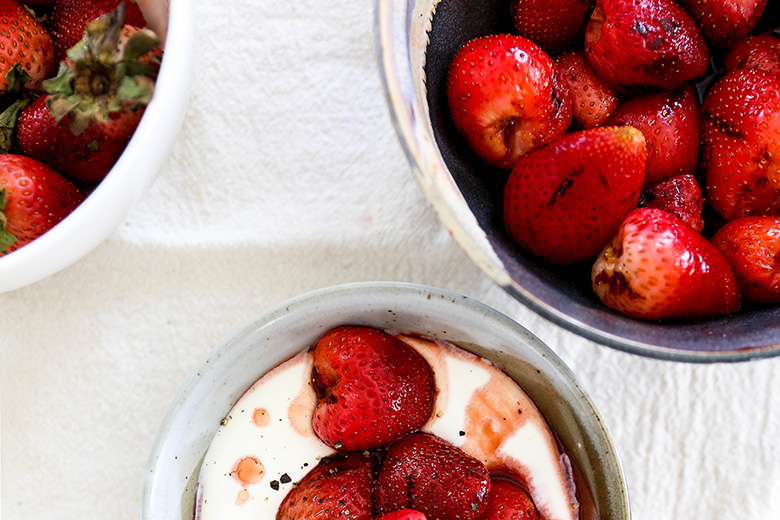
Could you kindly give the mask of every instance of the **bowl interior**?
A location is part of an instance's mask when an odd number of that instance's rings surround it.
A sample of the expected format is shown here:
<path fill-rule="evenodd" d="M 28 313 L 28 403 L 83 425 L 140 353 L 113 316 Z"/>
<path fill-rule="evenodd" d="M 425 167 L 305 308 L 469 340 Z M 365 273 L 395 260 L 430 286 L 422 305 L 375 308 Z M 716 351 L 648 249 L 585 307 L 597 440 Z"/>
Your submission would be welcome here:
<path fill-rule="evenodd" d="M 76 210 L 45 234 L 17 251 L 0 258 L 0 294 L 34 283 L 63 269 L 84 256 L 109 236 L 148 189 L 168 157 L 182 124 L 188 103 L 191 85 L 194 55 L 194 22 L 191 8 L 185 0 L 147 0 L 140 2 L 151 27 L 164 35 L 164 54 L 153 97 L 138 127 L 122 155 L 105 178 Z"/>
<path fill-rule="evenodd" d="M 738 361 L 780 354 L 780 306 L 762 307 L 746 303 L 740 313 L 711 319 L 657 322 L 641 321 L 625 317 L 604 307 L 590 287 L 590 262 L 557 269 L 518 249 L 505 230 L 502 221 L 502 192 L 508 173 L 486 165 L 471 151 L 452 123 L 445 95 L 447 68 L 456 51 L 471 38 L 493 33 L 512 32 L 508 3 L 504 0 L 427 0 L 409 1 L 407 10 L 386 8 L 384 0 L 379 0 L 378 19 L 378 50 L 383 67 L 386 91 L 398 131 L 422 187 L 443 222 L 475 262 L 507 291 L 523 303 L 557 324 L 596 342 L 638 354 L 682 361 Z M 404 48 L 407 54 L 400 56 L 398 47 Z"/>
<path fill-rule="evenodd" d="M 621 467 L 608 432 L 592 403 L 571 372 L 554 353 L 526 330 L 502 314 L 463 296 L 424 286 L 394 283 L 356 283 L 320 290 L 295 299 L 258 316 L 215 349 L 190 377 L 171 406 L 158 435 L 149 461 L 142 502 L 143 520 L 170 518 L 192 519 L 199 465 L 218 426 L 233 404 L 254 381 L 275 365 L 313 344 L 325 332 L 336 325 L 355 324 L 415 332 L 450 341 L 492 360 L 518 381 L 539 407 L 567 448 L 592 492 L 602 519 L 628 520 L 629 516 L 627 493 Z"/>

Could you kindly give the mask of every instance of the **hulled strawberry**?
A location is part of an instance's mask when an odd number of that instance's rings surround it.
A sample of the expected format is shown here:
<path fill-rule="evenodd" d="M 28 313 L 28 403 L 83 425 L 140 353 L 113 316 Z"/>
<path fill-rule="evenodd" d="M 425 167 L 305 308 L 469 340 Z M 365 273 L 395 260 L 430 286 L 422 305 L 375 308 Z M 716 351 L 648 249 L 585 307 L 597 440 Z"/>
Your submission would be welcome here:
<path fill-rule="evenodd" d="M 646 188 L 640 196 L 639 207 L 658 208 L 673 214 L 691 226 L 696 232 L 701 232 L 705 225 L 702 215 L 704 202 L 699 184 L 693 175 L 689 174 L 677 175 Z"/>
<path fill-rule="evenodd" d="M 485 511 L 479 520 L 539 520 L 540 517 L 530 496 L 521 486 L 510 480 L 499 478 L 493 478 L 491 484 L 488 505 Z"/>
<path fill-rule="evenodd" d="M 767 4 L 767 0 L 678 0 L 680 4 L 697 20 L 707 41 L 715 47 L 728 48 L 740 39 L 746 36 L 756 25 Z"/>
<path fill-rule="evenodd" d="M 45 233 L 72 212 L 84 199 L 84 194 L 76 187 L 50 168 L 28 157 L 3 153 L 0 157 L 0 256 L 19 249 Z"/>
<path fill-rule="evenodd" d="M 423 357 L 403 342 L 381 331 L 365 327 L 339 327 L 328 332 L 319 340 L 314 350 L 314 370 L 313 379 L 319 399 L 312 416 L 312 426 L 315 433 L 326 444 L 342 450 L 364 450 L 380 447 L 420 428 L 427 420 L 430 414 L 433 396 L 433 377 L 430 367 Z"/>
<path fill-rule="evenodd" d="M 373 463 L 369 456 L 356 453 L 346 453 L 323 459 L 290 491 L 281 504 L 276 516 L 276 520 L 327 520 L 335 518 L 350 520 L 369 520 L 373 519 L 371 495 L 373 476 Z"/>
<path fill-rule="evenodd" d="M 780 75 L 780 37 L 769 34 L 749 36 L 735 44 L 723 57 L 723 67 L 727 73 L 739 69 L 750 68 Z"/>
<path fill-rule="evenodd" d="M 765 215 L 780 215 L 780 141 L 777 137 L 780 132 L 780 76 L 762 71 L 751 69 L 738 69 L 717 81 L 705 96 L 702 106 L 702 168 L 706 175 L 706 197 L 714 209 L 728 221 L 742 216 Z"/>
<path fill-rule="evenodd" d="M 585 51 L 589 61 L 598 74 L 614 87 L 633 92 L 655 89 L 666 90 L 677 88 L 687 81 L 697 78 L 706 71 L 709 61 L 709 50 L 698 26 L 688 13 L 671 0 L 598 0 L 588 23 L 585 38 Z"/>
<path fill-rule="evenodd" d="M 646 152 L 644 138 L 639 130 L 632 127 L 600 127 L 568 134 L 549 144 L 531 152 L 520 159 L 511 173 L 504 190 L 504 221 L 510 235 L 524 249 L 552 263 L 562 265 L 576 263 L 596 255 L 617 230 L 623 218 L 636 207 L 644 177 Z"/>
<path fill-rule="evenodd" d="M 123 25 L 123 7 L 90 23 L 84 40 L 69 51 L 69 63 L 63 63 L 57 77 L 43 83 L 43 88 L 50 94 L 40 98 L 23 111 L 17 123 L 17 139 L 22 152 L 37 159 L 78 183 L 96 183 L 103 179 L 121 154 L 132 136 L 152 95 L 160 57 L 159 41 L 152 32 Z"/>
<path fill-rule="evenodd" d="M 745 299 L 756 302 L 767 303 L 780 303 L 780 217 L 759 216 L 757 217 L 742 217 L 725 224 L 712 236 L 712 242 L 726 257 L 734 271 Z"/>
<path fill-rule="evenodd" d="M 0 94 L 8 91 L 9 85 L 8 74 L 15 65 L 19 64 L 29 77 L 23 87 L 34 90 L 39 88 L 43 80 L 52 76 L 56 70 L 56 64 L 52 39 L 48 31 L 25 7 L 16 0 L 0 0 Z"/>
<path fill-rule="evenodd" d="M 68 50 L 82 40 L 88 23 L 99 17 L 114 11 L 121 4 L 125 4 L 126 14 L 126 24 L 140 28 L 146 27 L 146 22 L 142 13 L 134 0 L 57 0 L 51 12 L 49 24 L 54 42 L 55 52 L 57 62 L 66 59 Z"/>
<path fill-rule="evenodd" d="M 628 215 L 615 236 L 600 253 L 592 268 L 591 280 L 594 291 L 606 306 L 627 316 L 649 320 L 664 319 L 699 318 L 736 312 L 741 304 L 741 296 L 737 280 L 728 262 L 718 249 L 688 225 L 672 214 L 655 208 L 640 208 Z"/>
<path fill-rule="evenodd" d="M 692 174 L 696 171 L 699 155 L 700 123 L 699 105 L 693 88 L 688 86 L 674 91 L 636 96 L 624 102 L 608 121 L 608 125 L 628 125 L 638 128 L 644 135 L 647 146 L 647 164 L 644 185 L 648 186 L 678 174 Z"/>
<path fill-rule="evenodd" d="M 584 35 L 589 13 L 593 6 L 595 0 L 513 0 L 510 7 L 514 26 L 520 35 L 533 41 L 549 54 L 555 54 L 581 44 Z"/>
<path fill-rule="evenodd" d="M 554 60 L 562 76 L 566 81 L 572 93 L 572 129 L 585 129 L 603 125 L 622 103 L 621 95 L 601 78 L 590 65 L 583 51 L 570 51 L 557 56 Z"/>
<path fill-rule="evenodd" d="M 409 508 L 423 512 L 429 520 L 447 520 L 455 518 L 462 520 L 475 520 L 486 509 L 490 487 L 490 477 L 484 465 L 455 446 L 435 436 L 425 433 L 414 433 L 397 441 L 390 446 L 378 471 L 373 494 L 375 509 L 379 515 L 402 508 Z"/>
<path fill-rule="evenodd" d="M 570 93 L 549 56 L 530 40 L 515 35 L 491 35 L 471 40 L 457 52 L 449 67 L 447 86 L 448 103 L 455 125 L 468 144 L 484 161 L 499 168 L 510 169 L 520 156 L 537 146 L 563 134 L 571 122 L 571 98 Z"/>

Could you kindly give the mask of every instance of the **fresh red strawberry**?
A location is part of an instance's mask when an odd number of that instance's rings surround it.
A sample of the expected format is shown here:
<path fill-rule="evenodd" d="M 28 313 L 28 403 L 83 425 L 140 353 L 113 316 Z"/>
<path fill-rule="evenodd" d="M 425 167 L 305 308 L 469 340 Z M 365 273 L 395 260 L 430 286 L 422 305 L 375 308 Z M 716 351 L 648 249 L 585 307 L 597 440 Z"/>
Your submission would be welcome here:
<path fill-rule="evenodd" d="M 491 486 L 487 508 L 479 520 L 540 520 L 540 517 L 532 500 L 528 493 L 519 485 L 510 480 L 499 478 L 495 478 L 491 480 Z"/>
<path fill-rule="evenodd" d="M 53 6 L 57 0 L 20 0 L 23 4 L 34 7 L 44 7 Z"/>
<path fill-rule="evenodd" d="M 371 496 L 373 473 L 373 463 L 369 456 L 356 453 L 345 453 L 324 459 L 301 480 L 287 495 L 278 510 L 276 520 L 329 520 L 335 518 L 350 520 L 369 520 L 373 519 Z"/>
<path fill-rule="evenodd" d="M 376 520 L 427 520 L 426 516 L 421 512 L 411 509 L 402 509 L 384 514 L 376 518 Z"/>
<path fill-rule="evenodd" d="M 429 520 L 446 520 L 450 519 L 471 520 L 478 518 L 486 508 L 490 485 L 490 477 L 484 465 L 458 448 L 438 437 L 425 433 L 414 433 L 395 442 L 389 447 L 378 472 L 373 495 L 376 513 L 381 514 L 403 508 L 410 508 L 423 512 Z"/>
<path fill-rule="evenodd" d="M 504 221 L 508 231 L 521 247 L 554 264 L 572 264 L 596 255 L 617 230 L 623 218 L 636 207 L 644 177 L 645 161 L 645 141 L 639 129 L 627 127 L 601 127 L 570 133 L 549 144 L 534 150 L 520 159 L 511 173 L 504 190 Z"/>
<path fill-rule="evenodd" d="M 707 41 L 715 47 L 726 48 L 747 35 L 756 25 L 767 4 L 767 0 L 678 0 L 681 6 L 685 8 L 698 22 Z"/>
<path fill-rule="evenodd" d="M 728 223 L 719 229 L 712 238 L 712 242 L 725 256 L 731 265 L 739 282 L 743 297 L 747 300 L 764 303 L 780 303 L 780 217 L 759 216 L 757 217 L 742 217 Z"/>
<path fill-rule="evenodd" d="M 555 54 L 582 44 L 588 17 L 593 6 L 595 0 L 512 0 L 510 9 L 514 26 L 520 35 L 533 41 L 549 54 Z"/>
<path fill-rule="evenodd" d="M 87 24 L 91 21 L 116 9 L 121 3 L 125 4 L 126 13 L 125 18 L 127 24 L 139 28 L 146 27 L 146 22 L 143 15 L 135 1 L 131 0 L 57 0 L 52 10 L 49 25 L 54 42 L 56 60 L 61 61 L 66 58 L 68 50 L 82 40 Z"/>
<path fill-rule="evenodd" d="M 717 81 L 705 96 L 702 106 L 702 145 L 701 166 L 706 175 L 705 194 L 712 207 L 728 221 L 741 216 L 768 215 L 780 215 L 780 101 L 780 76 L 753 69 L 738 69 Z"/>
<path fill-rule="evenodd" d="M 660 319 L 698 318 L 731 313 L 740 309 L 741 297 L 737 280 L 726 259 L 715 246 L 677 217 L 665 211 L 654 208 L 639 208 L 626 217 L 618 232 L 601 253 L 592 267 L 591 281 L 594 291 L 606 306 L 627 316 L 651 320 Z"/>
<path fill-rule="evenodd" d="M 644 91 L 650 88 L 669 90 L 679 87 L 685 82 L 702 76 L 709 64 L 709 50 L 699 28 L 691 16 L 672 0 L 598 0 L 588 24 L 585 37 L 585 51 L 589 61 L 598 74 L 614 87 L 633 92 Z"/>
<path fill-rule="evenodd" d="M 628 100 L 619 107 L 607 124 L 612 125 L 628 125 L 638 128 L 644 135 L 647 146 L 647 164 L 644 185 L 648 186 L 678 174 L 692 174 L 696 171 L 699 155 L 700 121 L 699 107 L 693 87 L 689 86 L 674 91 L 636 96 Z"/>
<path fill-rule="evenodd" d="M 58 77 L 44 82 L 43 88 L 52 95 L 41 97 L 23 111 L 17 122 L 17 139 L 22 152 L 50 166 L 75 182 L 84 183 L 96 183 L 103 179 L 121 154 L 132 136 L 152 95 L 160 54 L 159 42 L 152 32 L 123 25 L 121 9 L 89 23 L 93 33 L 71 51 L 73 66 L 62 65 Z"/>
<path fill-rule="evenodd" d="M 723 67 L 727 73 L 738 69 L 749 68 L 757 69 L 776 74 L 780 74 L 780 37 L 769 34 L 749 36 L 735 44 L 726 54 L 723 58 Z"/>
<path fill-rule="evenodd" d="M 319 399 L 312 416 L 313 430 L 322 441 L 329 445 L 346 451 L 373 449 L 387 444 L 421 427 L 429 418 L 433 396 L 433 377 L 430 367 L 422 356 L 401 341 L 381 331 L 365 327 L 338 327 L 325 334 L 314 348 L 314 371 L 313 378 Z"/>
<path fill-rule="evenodd" d="M 572 129 L 585 129 L 603 125 L 620 105 L 622 101 L 621 95 L 601 78 L 590 65 L 583 51 L 571 51 L 557 56 L 554 60 L 561 74 L 566 81 L 572 93 Z"/>
<path fill-rule="evenodd" d="M 0 0 L 0 93 L 7 93 L 9 86 L 9 81 L 6 76 L 16 64 L 21 65 L 22 69 L 30 76 L 23 87 L 34 91 L 40 87 L 41 82 L 55 73 L 56 67 L 52 37 L 43 25 L 21 4 L 16 0 Z"/>
<path fill-rule="evenodd" d="M 0 156 L 0 256 L 16 250 L 22 247 L 49 230 L 73 211 L 84 199 L 84 194 L 77 188 L 56 172 L 31 158 L 19 155 L 4 154 Z"/>
<path fill-rule="evenodd" d="M 448 69 L 447 98 L 454 123 L 469 145 L 484 161 L 499 168 L 510 169 L 519 157 L 533 148 L 564 133 L 571 122 L 571 95 L 550 57 L 530 40 L 514 35 L 492 35 L 471 40 L 457 52 Z"/>
<path fill-rule="evenodd" d="M 667 179 L 645 189 L 640 197 L 639 207 L 656 208 L 672 213 L 688 224 L 698 232 L 702 231 L 705 224 L 702 218 L 702 213 L 704 202 L 699 184 L 694 176 L 690 174 L 682 174 Z"/>

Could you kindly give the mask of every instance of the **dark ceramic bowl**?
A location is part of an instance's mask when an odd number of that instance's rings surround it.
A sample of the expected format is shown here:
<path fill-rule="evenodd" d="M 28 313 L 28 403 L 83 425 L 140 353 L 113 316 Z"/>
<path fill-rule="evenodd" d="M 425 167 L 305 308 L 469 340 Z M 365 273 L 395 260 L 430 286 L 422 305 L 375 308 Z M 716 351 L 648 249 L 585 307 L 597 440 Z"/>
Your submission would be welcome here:
<path fill-rule="evenodd" d="M 640 321 L 617 314 L 601 304 L 590 286 L 590 263 L 556 269 L 518 249 L 503 227 L 501 194 L 507 174 L 487 166 L 471 152 L 451 122 L 445 96 L 446 71 L 452 56 L 468 39 L 492 33 L 510 32 L 512 28 L 506 0 L 376 0 L 377 50 L 387 98 L 397 131 L 421 188 L 452 235 L 477 265 L 512 296 L 549 320 L 592 341 L 635 354 L 677 361 L 707 362 L 751 360 L 780 354 L 780 306 L 761 307 L 748 304 L 738 313 L 716 318 L 679 321 Z"/>

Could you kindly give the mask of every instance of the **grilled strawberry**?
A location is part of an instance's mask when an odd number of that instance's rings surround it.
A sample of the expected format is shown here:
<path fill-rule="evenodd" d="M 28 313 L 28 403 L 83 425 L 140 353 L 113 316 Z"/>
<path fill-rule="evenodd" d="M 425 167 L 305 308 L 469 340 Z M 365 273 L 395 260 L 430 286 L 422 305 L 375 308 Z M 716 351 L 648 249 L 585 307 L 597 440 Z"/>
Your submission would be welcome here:
<path fill-rule="evenodd" d="M 639 92 L 651 89 L 671 90 L 688 81 L 703 75 L 709 63 L 709 50 L 699 28 L 691 16 L 671 0 L 597 0 L 595 8 L 588 23 L 585 38 L 585 52 L 590 63 L 600 76 L 614 87 L 632 92 Z"/>
<path fill-rule="evenodd" d="M 479 520 L 539 520 L 540 517 L 532 500 L 529 495 L 522 487 L 510 480 L 499 478 L 491 479 L 491 486 L 487 508 Z"/>
<path fill-rule="evenodd" d="M 16 0 L 0 0 L 0 93 L 7 93 L 9 86 L 7 75 L 15 65 L 19 64 L 29 77 L 23 86 L 28 89 L 35 90 L 39 88 L 42 81 L 55 73 L 56 67 L 52 38 L 44 26 L 22 5 Z"/>
<path fill-rule="evenodd" d="M 276 520 L 327 520 L 335 518 L 342 518 L 346 520 L 369 520 L 373 519 L 371 497 L 373 464 L 371 457 L 351 452 L 324 459 L 301 480 L 286 496 L 277 513 Z"/>
<path fill-rule="evenodd" d="M 716 247 L 673 214 L 654 208 L 640 208 L 628 215 L 617 233 L 600 254 L 592 268 L 591 280 L 594 291 L 606 306 L 628 316 L 650 320 L 663 319 L 697 318 L 730 313 L 738 310 L 742 301 L 737 280 L 727 260 Z"/>
<path fill-rule="evenodd" d="M 641 193 L 639 207 L 656 208 L 672 213 L 688 224 L 696 231 L 701 232 L 705 225 L 702 215 L 704 203 L 700 187 L 694 176 L 689 174 L 675 176 L 648 187 Z"/>
<path fill-rule="evenodd" d="M 152 95 L 160 54 L 159 42 L 152 32 L 123 25 L 122 8 L 90 23 L 91 33 L 71 51 L 71 65 L 63 64 L 57 77 L 43 83 L 43 87 L 50 95 L 41 97 L 22 112 L 17 123 L 17 139 L 22 152 L 50 166 L 74 181 L 81 183 L 96 183 L 103 179 L 123 151 L 133 134 Z"/>
<path fill-rule="evenodd" d="M 430 367 L 421 355 L 399 340 L 381 331 L 365 327 L 338 327 L 325 334 L 314 348 L 314 371 L 313 378 L 319 399 L 312 416 L 312 427 L 317 436 L 328 445 L 347 451 L 378 448 L 420 428 L 429 418 L 433 396 L 433 377 Z"/>
<path fill-rule="evenodd" d="M 759 216 L 757 217 L 742 217 L 728 223 L 719 229 L 712 238 L 712 242 L 725 256 L 731 265 L 736 275 L 744 298 L 751 301 L 765 303 L 780 303 L 780 217 Z"/>
<path fill-rule="evenodd" d="M 74 210 L 84 200 L 84 195 L 80 190 L 54 171 L 31 158 L 19 155 L 3 154 L 0 158 L 0 256 L 19 249 L 52 228 Z"/>
<path fill-rule="evenodd" d="M 508 231 L 521 247 L 554 264 L 571 264 L 594 256 L 613 235 L 626 215 L 636 207 L 644 177 L 645 161 L 645 141 L 640 131 L 631 127 L 600 127 L 568 134 L 523 156 L 512 171 L 504 190 L 504 221 Z"/>
<path fill-rule="evenodd" d="M 780 38 L 769 34 L 749 36 L 735 44 L 726 54 L 723 58 L 723 67 L 727 73 L 738 69 L 749 68 L 761 70 L 780 75 Z"/>
<path fill-rule="evenodd" d="M 767 0 L 679 0 L 679 4 L 689 12 L 698 22 L 706 39 L 713 47 L 728 48 L 740 39 L 746 36 L 756 25 L 767 4 Z"/>
<path fill-rule="evenodd" d="M 644 135 L 647 146 L 647 164 L 644 183 L 645 187 L 657 183 L 674 175 L 695 173 L 698 162 L 700 133 L 699 108 L 695 93 L 692 87 L 688 86 L 672 92 L 642 95 L 629 99 L 618 108 L 606 124 L 613 125 L 628 125 L 638 128 Z"/>
<path fill-rule="evenodd" d="M 52 10 L 49 25 L 54 42 L 56 61 L 63 61 L 67 56 L 67 51 L 82 39 L 88 23 L 97 18 L 113 11 L 121 4 L 126 5 L 126 24 L 140 28 L 146 27 L 146 22 L 142 13 L 134 0 L 57 0 Z"/>
<path fill-rule="evenodd" d="M 702 168 L 706 175 L 705 195 L 714 209 L 728 221 L 741 216 L 766 215 L 780 215 L 780 141 L 777 137 L 780 132 L 780 76 L 762 71 L 751 69 L 738 69 L 717 81 L 705 96 L 702 106 Z"/>
<path fill-rule="evenodd" d="M 393 443 L 388 450 L 378 472 L 373 494 L 375 509 L 379 515 L 402 508 L 410 508 L 423 512 L 429 520 L 447 520 L 455 518 L 462 520 L 472 520 L 478 518 L 486 508 L 490 484 L 489 473 L 482 463 L 451 444 L 435 436 L 425 433 L 414 433 Z"/>
<path fill-rule="evenodd" d="M 585 129 L 603 125 L 620 105 L 622 101 L 620 94 L 600 77 L 590 65 L 583 51 L 571 51 L 557 56 L 554 60 L 562 76 L 566 81 L 572 93 L 572 129 Z"/>
<path fill-rule="evenodd" d="M 533 148 L 564 133 L 571 122 L 571 95 L 549 56 L 530 40 L 514 35 L 491 35 L 470 41 L 457 52 L 448 69 L 447 98 L 454 123 L 471 148 L 486 162 L 500 168 L 510 169 L 519 157 Z"/>
<path fill-rule="evenodd" d="M 533 41 L 549 54 L 555 54 L 582 44 L 589 13 L 593 6 L 595 0 L 513 0 L 510 7 L 514 26 L 520 35 Z"/>
<path fill-rule="evenodd" d="M 402 509 L 387 513 L 376 518 L 376 520 L 427 520 L 426 516 L 421 512 L 411 509 Z"/>

